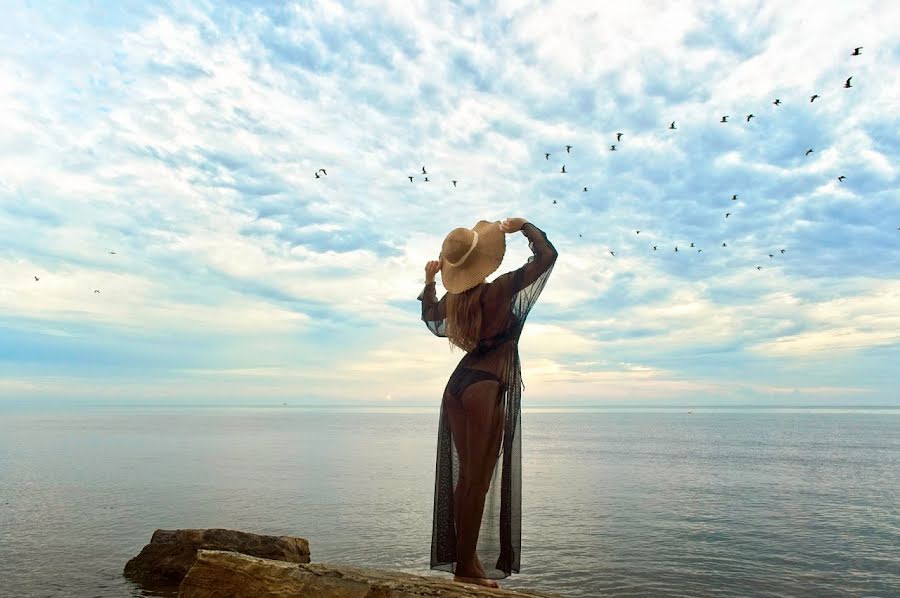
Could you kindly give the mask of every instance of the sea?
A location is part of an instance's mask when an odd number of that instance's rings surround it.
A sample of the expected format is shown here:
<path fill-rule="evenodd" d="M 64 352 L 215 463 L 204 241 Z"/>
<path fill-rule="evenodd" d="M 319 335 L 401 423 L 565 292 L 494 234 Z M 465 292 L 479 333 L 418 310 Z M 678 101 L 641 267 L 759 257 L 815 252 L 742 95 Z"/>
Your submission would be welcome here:
<path fill-rule="evenodd" d="M 900 597 L 900 408 L 876 407 L 523 407 L 522 551 L 520 572 L 500 581 L 503 588 L 544 590 L 566 596 Z M 361 566 L 450 578 L 450 574 L 429 569 L 438 407 L 371 406 L 55 405 L 0 405 L 0 597 L 110 597 L 163 595 L 135 585 L 121 575 L 126 561 L 138 554 L 156 529 L 227 528 L 262 534 L 298 536 L 309 540 L 312 562 Z"/>

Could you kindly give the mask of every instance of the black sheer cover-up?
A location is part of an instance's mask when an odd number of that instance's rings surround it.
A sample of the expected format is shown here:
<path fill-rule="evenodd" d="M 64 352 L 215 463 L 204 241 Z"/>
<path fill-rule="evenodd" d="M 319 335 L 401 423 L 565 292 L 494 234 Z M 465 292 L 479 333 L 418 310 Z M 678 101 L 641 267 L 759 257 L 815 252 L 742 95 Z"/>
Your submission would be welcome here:
<path fill-rule="evenodd" d="M 446 408 L 458 405 L 462 394 L 468 386 L 482 380 L 500 381 L 500 397 L 493 392 L 478 400 L 499 401 L 503 420 L 502 438 L 499 456 L 491 474 L 476 544 L 476 554 L 488 579 L 502 579 L 520 571 L 521 531 L 521 392 L 523 387 L 518 349 L 518 342 L 526 319 L 548 280 L 558 254 L 544 232 L 529 222 L 520 229 L 528 240 L 532 255 L 523 266 L 481 285 L 482 329 L 479 345 L 464 355 L 451 375 L 443 394 L 439 418 L 430 569 L 457 573 L 457 539 L 454 515 L 454 493 L 459 477 L 459 458 Z M 445 294 L 438 302 L 434 283 L 427 283 L 418 298 L 422 303 L 422 319 L 433 334 L 439 337 L 446 337 Z"/>

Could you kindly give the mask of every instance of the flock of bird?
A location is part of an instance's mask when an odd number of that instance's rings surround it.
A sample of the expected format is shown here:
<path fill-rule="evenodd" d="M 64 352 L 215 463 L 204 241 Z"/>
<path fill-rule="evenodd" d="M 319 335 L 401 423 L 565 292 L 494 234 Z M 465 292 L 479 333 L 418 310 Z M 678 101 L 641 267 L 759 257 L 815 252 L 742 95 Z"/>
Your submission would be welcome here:
<path fill-rule="evenodd" d="M 626 133 L 616 132 L 616 143 L 610 144 L 609 151 L 617 151 L 617 147 Z M 851 81 L 853 76 L 847 78 L 843 86 L 846 89 L 852 88 Z M 719 123 L 728 123 L 731 115 L 722 115 Z M 864 47 L 856 47 L 850 55 L 855 56 L 861 55 L 860 51 Z M 810 104 L 821 97 L 819 94 L 812 94 L 809 99 Z M 574 146 L 565 144 L 565 153 L 570 155 Z M 668 130 L 677 130 L 676 121 L 672 121 L 668 126 Z M 704 249 L 696 247 L 692 241 L 688 247 L 696 250 L 700 254 Z M 782 104 L 781 98 L 775 98 L 772 104 L 777 107 Z M 553 152 L 544 151 L 544 159 L 549 161 Z M 746 115 L 746 122 L 749 123 L 756 115 L 752 113 Z M 560 168 L 560 174 L 567 174 L 566 165 L 562 164 Z M 836 177 L 838 182 L 843 182 L 847 177 L 842 174 Z M 808 156 L 814 152 L 814 148 L 808 148 L 803 155 Z M 738 201 L 738 194 L 732 194 L 731 201 Z M 731 216 L 732 212 L 725 212 L 724 216 L 727 220 Z M 774 259 L 776 253 L 767 253 L 769 259 Z M 679 247 L 675 244 L 673 252 L 680 252 Z M 582 186 L 582 192 L 588 192 L 588 186 Z M 653 245 L 652 250 L 657 252 L 659 245 Z M 609 255 L 616 256 L 615 251 L 609 250 Z M 427 174 L 426 168 L 422 166 L 422 174 Z M 410 182 L 414 181 L 414 176 L 407 176 Z M 721 247 L 728 247 L 727 242 L 722 242 Z M 453 186 L 457 187 L 457 180 L 452 180 Z M 781 248 L 778 253 L 784 254 L 786 250 Z M 762 270 L 762 266 L 756 265 L 756 270 Z M 558 204 L 557 200 L 553 199 L 551 204 Z M 427 175 L 423 181 L 429 181 Z M 636 230 L 635 234 L 640 234 L 640 230 Z M 579 238 L 584 236 L 579 232 Z"/>
<path fill-rule="evenodd" d="M 608 151 L 617 151 L 616 146 L 622 139 L 625 134 L 621 132 L 616 132 L 616 144 L 611 144 Z M 325 168 L 320 168 L 314 173 L 315 179 L 320 179 L 324 176 L 328 176 Z M 421 171 L 425 183 L 430 181 L 426 168 L 423 164 Z M 846 78 L 843 88 L 851 88 L 851 77 Z M 855 56 L 860 55 L 860 50 L 864 47 L 856 47 L 850 55 Z M 722 115 L 719 123 L 728 123 L 729 115 Z M 676 121 L 671 121 L 668 130 L 677 130 Z M 574 146 L 570 145 L 564 145 L 566 154 L 570 154 Z M 810 96 L 809 103 L 813 102 L 820 97 L 818 93 Z M 756 116 L 752 113 L 745 116 L 747 124 Z M 697 249 L 697 253 L 703 252 L 703 248 L 696 248 L 692 241 L 688 248 Z M 777 107 L 782 104 L 780 98 L 775 98 L 772 103 Z M 567 174 L 566 165 L 562 163 L 560 174 Z M 544 151 L 544 159 L 549 161 L 552 153 Z M 814 148 L 808 148 L 805 153 L 805 157 L 814 152 Z M 842 183 L 846 177 L 840 174 L 836 179 Z M 731 201 L 738 201 L 738 194 L 732 194 Z M 451 180 L 453 187 L 457 187 L 458 180 Z M 727 211 L 723 217 L 728 218 L 733 214 Z M 582 186 L 582 192 L 588 192 L 588 186 Z M 414 176 L 408 175 L 410 183 L 414 182 Z M 652 250 L 657 251 L 660 245 L 653 245 Z M 679 248 L 675 244 L 673 252 L 679 252 Z M 775 254 L 769 252 L 768 257 L 773 259 Z M 35 282 L 40 281 L 40 277 L 34 275 Z M 94 289 L 94 294 L 100 294 L 100 289 Z M 116 251 L 108 251 L 110 255 L 115 255 Z M 727 247 L 727 243 L 723 242 L 720 247 Z M 616 255 L 615 251 L 609 250 L 612 256 Z M 779 253 L 784 254 L 786 250 L 782 248 Z M 756 265 L 757 270 L 761 270 L 762 266 Z M 636 230 L 635 234 L 640 234 L 641 230 Z M 555 198 L 552 203 L 558 204 Z M 581 232 L 578 237 L 582 237 Z"/>

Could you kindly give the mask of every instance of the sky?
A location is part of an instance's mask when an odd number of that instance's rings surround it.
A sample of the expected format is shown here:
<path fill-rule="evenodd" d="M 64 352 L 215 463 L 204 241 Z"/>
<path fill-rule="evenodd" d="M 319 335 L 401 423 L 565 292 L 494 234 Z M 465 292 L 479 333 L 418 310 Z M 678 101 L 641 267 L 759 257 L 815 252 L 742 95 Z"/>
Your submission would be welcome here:
<path fill-rule="evenodd" d="M 86 401 L 182 403 L 439 405 L 444 384 L 463 353 L 429 332 L 419 317 L 424 268 L 451 229 L 509 217 L 524 217 L 545 232 L 560 256 L 521 336 L 524 405 L 900 405 L 900 191 L 900 35 L 900 4 L 883 2 L 523 2 L 41 2 L 7 3 L 0 36 L 0 401 Z M 503 264 L 488 280 L 524 264 L 530 253 L 523 234 L 509 235 Z"/>

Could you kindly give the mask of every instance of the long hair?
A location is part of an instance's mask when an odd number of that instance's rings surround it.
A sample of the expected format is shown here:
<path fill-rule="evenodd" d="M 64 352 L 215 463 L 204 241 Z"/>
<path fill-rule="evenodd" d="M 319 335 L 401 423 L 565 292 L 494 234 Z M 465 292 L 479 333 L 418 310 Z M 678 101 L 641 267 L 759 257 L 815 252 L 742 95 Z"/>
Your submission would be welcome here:
<path fill-rule="evenodd" d="M 468 352 L 476 347 L 480 339 L 480 331 L 482 323 L 481 294 L 484 286 L 483 282 L 461 293 L 447 293 L 446 308 L 446 317 L 447 321 L 446 332 L 452 351 L 455 346 Z"/>

